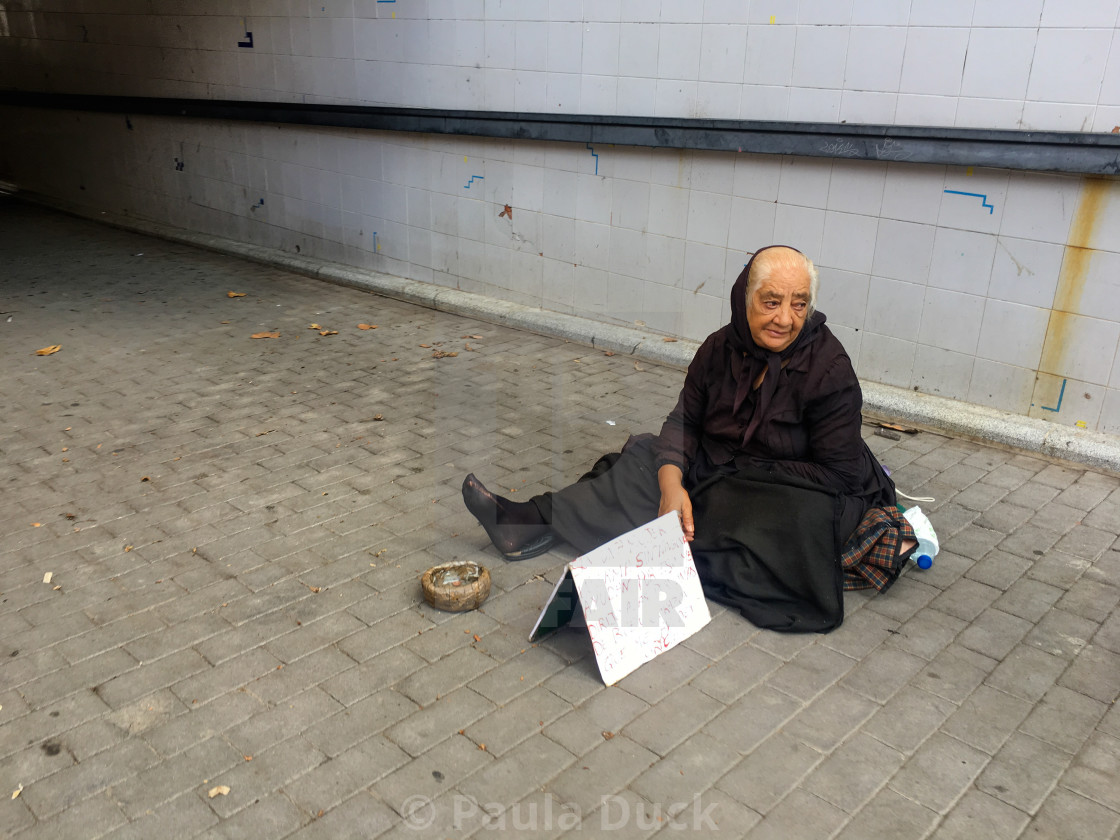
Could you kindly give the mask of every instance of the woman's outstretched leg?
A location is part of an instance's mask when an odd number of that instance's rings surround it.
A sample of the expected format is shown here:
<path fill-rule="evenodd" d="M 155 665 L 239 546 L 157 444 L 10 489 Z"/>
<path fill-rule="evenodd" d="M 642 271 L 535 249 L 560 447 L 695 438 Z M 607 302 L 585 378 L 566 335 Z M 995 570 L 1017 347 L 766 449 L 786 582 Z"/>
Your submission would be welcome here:
<path fill-rule="evenodd" d="M 463 497 L 467 508 L 482 525 L 495 548 L 508 560 L 518 560 L 536 556 L 548 550 L 555 543 L 555 538 L 536 505 L 532 502 L 515 502 L 492 493 L 472 473 L 465 478 L 462 488 Z"/>

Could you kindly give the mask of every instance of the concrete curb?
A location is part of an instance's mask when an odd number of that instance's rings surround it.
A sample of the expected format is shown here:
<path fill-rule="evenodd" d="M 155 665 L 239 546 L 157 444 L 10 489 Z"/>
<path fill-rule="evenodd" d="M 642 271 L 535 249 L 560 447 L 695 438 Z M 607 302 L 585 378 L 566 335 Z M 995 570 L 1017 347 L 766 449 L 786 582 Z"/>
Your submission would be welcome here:
<path fill-rule="evenodd" d="M 180 229 L 147 220 L 98 211 L 37 195 L 21 194 L 26 200 L 111 226 L 258 262 L 321 280 L 355 288 L 442 311 L 567 340 L 661 364 L 685 369 L 700 344 L 684 339 L 666 343 L 661 335 L 500 300 L 481 295 L 278 251 L 274 249 Z M 1064 426 L 1016 414 L 863 380 L 864 412 L 882 419 L 889 419 L 951 435 L 978 440 L 1080 464 L 1120 476 L 1120 437 Z"/>

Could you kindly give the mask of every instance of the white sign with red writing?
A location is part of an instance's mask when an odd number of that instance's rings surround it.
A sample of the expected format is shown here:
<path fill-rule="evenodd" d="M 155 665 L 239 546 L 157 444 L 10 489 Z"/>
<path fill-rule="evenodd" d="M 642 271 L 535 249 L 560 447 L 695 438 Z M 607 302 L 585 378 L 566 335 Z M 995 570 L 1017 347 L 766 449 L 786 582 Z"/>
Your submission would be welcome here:
<path fill-rule="evenodd" d="M 653 658 L 683 641 L 709 622 L 710 615 L 689 547 L 675 511 L 631 531 L 570 562 L 553 591 L 529 639 L 534 640 L 569 621 L 578 605 L 588 629 L 597 663 L 606 686 L 611 685 Z"/>

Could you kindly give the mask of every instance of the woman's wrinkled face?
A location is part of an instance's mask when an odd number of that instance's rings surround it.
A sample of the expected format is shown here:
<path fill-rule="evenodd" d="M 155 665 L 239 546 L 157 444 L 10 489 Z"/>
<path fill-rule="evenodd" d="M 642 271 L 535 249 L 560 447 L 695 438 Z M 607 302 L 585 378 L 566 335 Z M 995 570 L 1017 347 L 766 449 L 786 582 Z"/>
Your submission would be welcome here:
<path fill-rule="evenodd" d="M 810 277 L 803 265 L 779 265 L 774 267 L 767 279 L 760 284 L 748 301 L 747 318 L 751 334 L 757 345 L 773 352 L 779 352 L 790 346 L 800 333 L 808 313 L 810 298 Z"/>

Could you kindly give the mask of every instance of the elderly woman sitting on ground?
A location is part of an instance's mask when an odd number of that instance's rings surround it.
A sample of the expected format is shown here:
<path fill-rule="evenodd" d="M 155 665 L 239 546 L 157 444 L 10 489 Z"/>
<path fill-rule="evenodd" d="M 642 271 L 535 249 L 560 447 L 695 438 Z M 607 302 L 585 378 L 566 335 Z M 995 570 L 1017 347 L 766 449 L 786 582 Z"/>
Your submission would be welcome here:
<path fill-rule="evenodd" d="M 562 539 L 584 553 L 671 510 L 678 513 L 708 597 L 733 606 L 758 625 L 787 631 L 821 631 L 835 628 L 843 619 L 842 588 L 887 588 L 902 568 L 902 541 L 914 535 L 897 510 L 894 485 L 860 436 L 862 394 L 849 357 L 816 308 L 817 272 L 811 261 L 795 248 L 772 245 L 756 252 L 736 281 L 731 292 L 731 323 L 708 336 L 690 364 L 678 401 L 658 435 L 632 436 L 621 452 L 605 456 L 574 485 L 518 503 L 489 492 L 472 473 L 463 482 L 464 501 L 500 553 L 511 561 L 538 555 Z"/>

